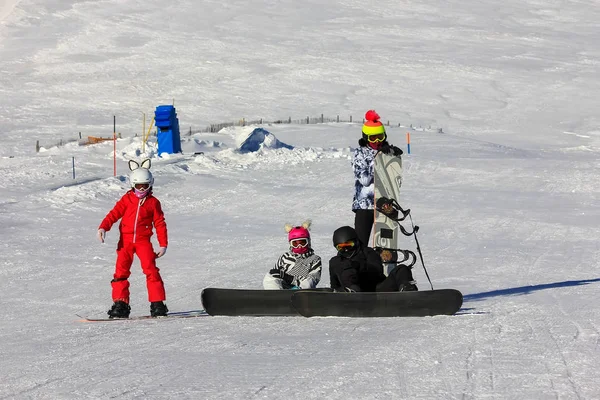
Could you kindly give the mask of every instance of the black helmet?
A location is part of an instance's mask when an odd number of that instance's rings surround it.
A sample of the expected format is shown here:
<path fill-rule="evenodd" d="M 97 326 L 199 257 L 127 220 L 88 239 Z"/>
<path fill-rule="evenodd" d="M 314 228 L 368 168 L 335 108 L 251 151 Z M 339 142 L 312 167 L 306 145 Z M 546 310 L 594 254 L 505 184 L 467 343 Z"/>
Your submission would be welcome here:
<path fill-rule="evenodd" d="M 359 241 L 358 236 L 354 228 L 347 226 L 343 226 L 334 231 L 333 238 L 333 244 L 337 251 L 338 249 L 338 254 L 346 258 L 351 257 L 355 254 L 359 247 Z M 353 242 L 353 244 L 349 246 L 337 246 L 349 242 Z"/>
<path fill-rule="evenodd" d="M 344 243 L 350 241 L 358 241 L 358 236 L 355 229 L 349 226 L 344 226 L 335 230 L 333 234 L 333 243 L 334 247 L 341 243 Z"/>

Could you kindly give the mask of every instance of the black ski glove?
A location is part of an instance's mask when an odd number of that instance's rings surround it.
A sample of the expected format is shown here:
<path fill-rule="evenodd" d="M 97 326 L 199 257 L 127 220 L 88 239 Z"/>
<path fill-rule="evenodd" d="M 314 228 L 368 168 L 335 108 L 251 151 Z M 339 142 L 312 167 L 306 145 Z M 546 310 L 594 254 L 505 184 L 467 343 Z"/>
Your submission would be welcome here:
<path fill-rule="evenodd" d="M 291 285 L 295 285 L 295 280 L 296 278 L 292 275 L 286 273 L 282 271 L 281 274 L 281 279 L 287 284 Z"/>
<path fill-rule="evenodd" d="M 269 274 L 276 278 L 281 278 L 281 270 L 278 268 L 274 268 L 269 271 Z"/>
<path fill-rule="evenodd" d="M 384 143 L 380 149 L 380 151 L 386 154 L 389 154 L 398 157 L 402 155 L 403 151 L 399 148 L 395 146 L 388 143 Z"/>
<path fill-rule="evenodd" d="M 295 277 L 292 275 L 285 273 L 284 271 L 277 268 L 272 268 L 269 272 L 273 277 L 282 279 L 286 284 L 293 285 L 294 283 Z"/>

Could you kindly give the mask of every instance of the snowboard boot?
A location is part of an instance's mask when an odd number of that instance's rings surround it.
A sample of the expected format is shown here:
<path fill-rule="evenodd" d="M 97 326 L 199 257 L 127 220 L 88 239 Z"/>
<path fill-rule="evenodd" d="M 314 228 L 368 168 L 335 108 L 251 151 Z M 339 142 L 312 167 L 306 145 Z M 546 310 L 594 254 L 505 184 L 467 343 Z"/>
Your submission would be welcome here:
<path fill-rule="evenodd" d="M 399 290 L 400 292 L 413 291 L 418 291 L 418 289 L 416 285 L 414 284 L 417 282 L 413 281 L 408 281 L 410 282 L 404 282 L 399 285 Z"/>
<path fill-rule="evenodd" d="M 107 313 L 111 319 L 114 318 L 127 318 L 129 317 L 131 308 L 130 307 L 126 302 L 122 301 L 115 301 L 111 308 Z"/>
<path fill-rule="evenodd" d="M 152 317 L 158 317 L 167 316 L 168 310 L 167 306 L 161 301 L 157 301 L 159 302 L 151 302 L 150 311 Z"/>

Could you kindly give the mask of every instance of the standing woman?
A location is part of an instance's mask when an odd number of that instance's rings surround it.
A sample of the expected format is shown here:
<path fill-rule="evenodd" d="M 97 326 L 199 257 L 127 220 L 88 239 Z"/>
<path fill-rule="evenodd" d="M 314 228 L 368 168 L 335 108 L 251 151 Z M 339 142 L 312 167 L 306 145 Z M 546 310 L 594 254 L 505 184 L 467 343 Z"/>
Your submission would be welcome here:
<path fill-rule="evenodd" d="M 355 183 L 355 190 L 352 207 L 355 217 L 355 228 L 358 238 L 363 245 L 368 246 L 371 233 L 374 222 L 374 164 L 376 154 L 381 151 L 387 154 L 391 153 L 399 157 L 402 153 L 402 150 L 388 143 L 384 125 L 380 121 L 380 117 L 375 110 L 368 110 L 365 115 L 365 122 L 362 128 L 362 136 L 359 140 L 359 147 L 354 150 L 352 165 L 354 173 Z"/>

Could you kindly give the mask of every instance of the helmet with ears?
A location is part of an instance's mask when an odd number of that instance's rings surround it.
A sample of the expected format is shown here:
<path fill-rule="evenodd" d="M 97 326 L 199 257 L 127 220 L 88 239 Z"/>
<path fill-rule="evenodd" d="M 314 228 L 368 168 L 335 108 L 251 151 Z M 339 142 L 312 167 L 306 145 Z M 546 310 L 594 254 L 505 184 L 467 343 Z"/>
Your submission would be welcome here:
<path fill-rule="evenodd" d="M 139 168 L 132 171 L 129 178 L 131 187 L 134 188 L 136 184 L 149 184 L 151 188 L 154 182 L 154 178 L 149 170 L 145 168 Z"/>
<path fill-rule="evenodd" d="M 288 241 L 290 244 L 290 250 L 294 253 L 298 254 L 302 254 L 308 252 L 311 246 L 310 239 L 310 234 L 309 229 L 311 224 L 311 220 L 307 220 L 300 226 L 293 226 L 290 224 L 286 224 L 285 227 L 286 232 L 288 232 Z M 292 242 L 300 239 L 304 239 L 306 240 L 304 245 L 295 247 Z"/>

